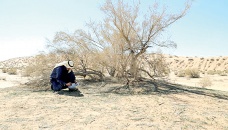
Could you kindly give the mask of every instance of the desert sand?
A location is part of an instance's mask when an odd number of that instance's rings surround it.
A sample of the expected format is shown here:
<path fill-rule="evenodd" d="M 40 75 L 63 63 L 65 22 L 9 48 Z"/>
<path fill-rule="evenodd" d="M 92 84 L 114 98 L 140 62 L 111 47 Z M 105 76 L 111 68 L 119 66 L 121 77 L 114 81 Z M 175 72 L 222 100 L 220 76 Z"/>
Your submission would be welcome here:
<path fill-rule="evenodd" d="M 21 129 L 64 129 L 75 130 L 93 129 L 104 130 L 108 129 L 112 130 L 116 129 L 121 130 L 139 130 L 143 129 L 150 130 L 159 130 L 163 129 L 176 130 L 180 129 L 193 130 L 205 129 L 216 130 L 228 130 L 228 93 L 224 91 L 203 90 L 199 89 L 188 91 L 178 90 L 165 92 L 135 95 L 115 93 L 112 88 L 116 85 L 108 84 L 103 87 L 102 83 L 85 83 L 79 86 L 79 90 L 83 93 L 83 97 L 76 92 L 69 92 L 65 89 L 63 95 L 56 94 L 51 91 L 36 91 L 22 86 L 24 85 L 18 82 L 20 78 L 11 86 L 6 86 L 0 89 L 0 129 L 6 130 Z M 5 82 L 10 83 L 11 79 L 17 79 L 12 75 L 4 75 L 7 77 Z M 3 85 L 1 80 L 1 87 Z"/>
<path fill-rule="evenodd" d="M 166 62 L 167 62 L 171 70 L 171 72 L 167 78 L 168 81 L 172 83 L 176 83 L 189 86 L 196 87 L 202 87 L 199 83 L 202 78 L 207 77 L 211 80 L 212 84 L 211 86 L 207 86 L 206 88 L 215 90 L 228 91 L 228 74 L 227 72 L 226 76 L 221 76 L 217 74 L 214 75 L 206 74 L 210 71 L 227 71 L 228 73 L 228 58 L 227 56 L 213 57 L 196 57 L 198 56 L 193 57 L 177 56 L 169 55 L 165 55 Z M 178 77 L 173 73 L 182 70 L 188 69 L 189 68 L 193 68 L 198 69 L 200 73 L 200 77 L 198 78 L 190 78 L 182 77 Z"/>
<path fill-rule="evenodd" d="M 202 88 L 202 87 L 199 83 L 202 78 L 206 77 L 210 78 L 210 79 L 212 83 L 212 85 L 210 86 L 205 87 L 205 88 L 215 90 L 228 91 L 228 76 L 211 75 L 204 74 L 206 75 L 201 74 L 199 78 L 192 78 L 182 77 L 178 77 L 172 72 L 167 78 L 168 81 L 172 83 L 175 83 L 188 86 L 197 87 Z"/>
<path fill-rule="evenodd" d="M 0 88 L 5 88 L 9 87 L 20 86 L 22 84 L 26 84 L 24 83 L 28 82 L 28 77 L 24 77 L 20 75 L 10 75 L 6 73 L 3 73 L 1 69 L 0 70 Z"/>
<path fill-rule="evenodd" d="M 56 94 L 51 91 L 36 91 L 30 88 L 23 86 L 29 79 L 20 75 L 10 75 L 0 72 L 0 129 L 4 130 L 25 129 L 48 129 L 46 130 L 54 129 L 85 130 L 83 129 L 114 130 L 139 130 L 143 129 L 148 130 L 202 130 L 228 130 L 228 76 L 211 75 L 210 77 L 213 83 L 212 85 L 205 88 L 199 86 L 199 80 L 205 76 L 202 74 L 200 78 L 192 79 L 184 77 L 178 77 L 171 73 L 165 80 L 175 84 L 182 84 L 180 85 L 174 85 L 173 88 L 168 88 L 163 86 L 159 86 L 161 91 L 157 92 L 153 92 L 146 94 L 122 94 L 117 92 L 115 88 L 118 88 L 122 85 L 118 84 L 90 83 L 82 82 L 79 87 L 80 92 L 67 92 L 69 91 L 64 89 L 64 95 Z M 227 59 L 222 58 L 220 66 L 227 67 Z M 181 65 L 186 66 L 188 62 L 201 61 L 200 60 L 193 60 L 186 60 L 186 65 L 181 62 Z M 208 70 L 211 66 L 205 65 L 202 69 Z M 174 67 L 171 60 L 170 66 Z M 174 61 L 178 57 L 173 57 Z M 191 63 L 191 65 L 195 65 L 196 63 Z M 81 92 L 83 95 L 78 94 Z M 5 64 L 10 62 L 4 62 Z M 213 64 L 209 62 L 207 64 Z"/>

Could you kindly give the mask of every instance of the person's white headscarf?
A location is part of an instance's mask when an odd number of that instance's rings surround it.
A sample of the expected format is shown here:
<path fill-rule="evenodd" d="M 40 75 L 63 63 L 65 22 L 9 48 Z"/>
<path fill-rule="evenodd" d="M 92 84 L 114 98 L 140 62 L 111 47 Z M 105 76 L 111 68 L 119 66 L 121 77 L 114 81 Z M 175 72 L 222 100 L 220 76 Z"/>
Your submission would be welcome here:
<path fill-rule="evenodd" d="M 67 68 L 71 68 L 71 70 L 74 66 L 74 65 L 73 61 L 64 61 L 62 62 L 61 62 L 57 64 L 56 64 L 54 68 L 61 66 L 65 66 Z M 70 69 L 69 73 L 71 71 Z"/>

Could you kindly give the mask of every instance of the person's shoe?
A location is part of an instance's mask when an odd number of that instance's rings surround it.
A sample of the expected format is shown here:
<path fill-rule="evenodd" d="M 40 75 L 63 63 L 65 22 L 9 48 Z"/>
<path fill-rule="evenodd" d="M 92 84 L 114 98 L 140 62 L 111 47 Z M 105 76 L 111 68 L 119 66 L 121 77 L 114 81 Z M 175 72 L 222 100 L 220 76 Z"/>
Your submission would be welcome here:
<path fill-rule="evenodd" d="M 61 90 L 59 91 L 54 91 L 55 94 L 58 94 L 63 95 L 65 93 Z"/>
<path fill-rule="evenodd" d="M 79 91 L 77 87 L 76 89 L 69 89 L 69 92 L 72 92 Z"/>

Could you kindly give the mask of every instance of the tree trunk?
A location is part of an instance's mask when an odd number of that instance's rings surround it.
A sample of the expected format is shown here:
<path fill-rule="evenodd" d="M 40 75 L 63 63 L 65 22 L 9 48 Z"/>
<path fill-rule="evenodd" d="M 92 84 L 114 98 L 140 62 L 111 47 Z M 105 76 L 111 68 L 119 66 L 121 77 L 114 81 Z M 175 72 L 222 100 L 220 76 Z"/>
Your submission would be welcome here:
<path fill-rule="evenodd" d="M 136 72 L 138 72 L 137 59 L 135 55 L 133 54 L 129 55 L 131 56 L 130 67 L 130 71 L 131 77 L 134 77 L 132 78 L 137 79 L 138 75 L 137 76 L 138 73 Z"/>

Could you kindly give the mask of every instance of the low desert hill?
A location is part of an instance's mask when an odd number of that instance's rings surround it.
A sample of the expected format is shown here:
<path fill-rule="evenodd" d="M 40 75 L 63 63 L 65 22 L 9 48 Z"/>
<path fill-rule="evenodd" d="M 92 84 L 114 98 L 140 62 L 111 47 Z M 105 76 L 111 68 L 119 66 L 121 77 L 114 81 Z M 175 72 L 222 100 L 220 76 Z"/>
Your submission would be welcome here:
<path fill-rule="evenodd" d="M 30 62 L 31 63 L 33 61 L 34 57 L 32 56 L 28 57 L 19 57 L 6 60 L 2 61 L 0 61 L 0 68 L 22 68 L 28 66 Z"/>

